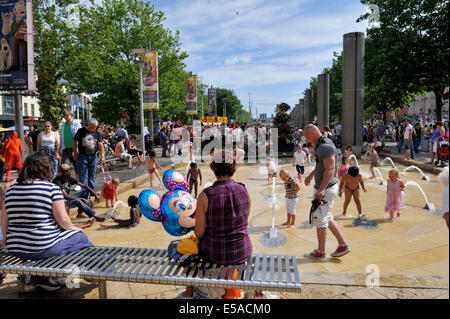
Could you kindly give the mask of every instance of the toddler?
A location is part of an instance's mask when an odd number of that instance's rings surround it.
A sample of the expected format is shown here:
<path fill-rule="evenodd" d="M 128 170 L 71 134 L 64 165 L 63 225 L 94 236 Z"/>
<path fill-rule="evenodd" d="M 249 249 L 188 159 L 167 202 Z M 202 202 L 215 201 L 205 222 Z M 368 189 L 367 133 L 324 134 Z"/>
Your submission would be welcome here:
<path fill-rule="evenodd" d="M 348 173 L 350 162 L 349 157 L 344 156 L 342 159 L 342 164 L 338 169 L 337 173 L 339 180 L 342 180 L 343 176 Z"/>
<path fill-rule="evenodd" d="M 202 186 L 201 185 L 202 183 L 202 179 L 201 170 L 196 166 L 198 165 L 194 162 L 190 164 L 190 168 L 186 177 L 189 183 L 189 192 L 192 193 L 192 190 L 194 186 L 195 188 L 195 197 L 197 197 L 198 193 L 198 185 Z M 200 179 L 200 183 L 199 184 L 198 179 Z"/>
<path fill-rule="evenodd" d="M 296 168 L 298 176 L 298 179 L 301 184 L 302 181 L 302 174 L 304 174 L 304 169 L 306 157 L 306 154 L 302 149 L 300 145 L 299 144 L 296 148 L 296 152 L 294 153 L 293 164 Z"/>
<path fill-rule="evenodd" d="M 138 199 L 136 196 L 132 195 L 128 197 L 128 205 L 130 208 L 129 215 L 130 213 L 130 218 L 125 220 L 119 219 L 112 217 L 112 220 L 118 225 L 109 226 L 101 224 L 100 225 L 101 229 L 114 228 L 120 228 L 124 227 L 128 228 L 132 227 L 136 227 L 139 225 L 142 214 L 138 208 Z"/>
<path fill-rule="evenodd" d="M 403 206 L 403 202 L 402 193 L 405 189 L 405 185 L 399 178 L 399 172 L 395 169 L 391 169 L 389 172 L 389 178 L 387 182 L 387 196 L 385 208 L 385 213 L 389 212 L 389 220 L 392 221 L 394 220 L 394 213 L 397 213 L 396 219 L 400 218 L 401 213 Z"/>
<path fill-rule="evenodd" d="M 297 203 L 298 203 L 300 187 L 298 183 L 290 176 L 288 172 L 281 170 L 279 176 L 282 181 L 283 179 L 286 193 L 286 199 L 287 221 L 281 225 L 284 226 L 288 226 L 289 228 L 293 228 L 295 223 L 296 207 Z"/>
<path fill-rule="evenodd" d="M 105 200 L 106 204 L 106 208 L 113 207 L 114 205 L 114 198 L 117 202 L 118 198 L 117 193 L 117 189 L 121 181 L 117 178 L 113 178 L 111 182 L 105 182 L 105 183 L 102 188 L 101 193 L 102 196 Z M 108 204 L 111 203 L 111 205 Z"/>
<path fill-rule="evenodd" d="M 268 181 L 271 182 L 272 182 L 273 178 L 275 178 L 278 176 L 277 173 L 274 161 L 269 157 L 267 157 L 266 161 L 266 165 L 268 169 Z"/>
<path fill-rule="evenodd" d="M 376 177 L 375 175 L 374 168 L 374 167 L 378 167 L 379 163 L 379 158 L 378 154 L 374 148 L 374 144 L 369 144 L 368 151 L 371 153 L 370 156 L 367 161 L 370 161 L 370 169 L 372 176 L 369 178 L 372 179 Z"/>
<path fill-rule="evenodd" d="M 156 167 L 157 167 L 161 170 L 162 169 L 156 159 L 156 155 L 154 150 L 150 150 L 148 155 L 150 155 L 146 158 L 146 162 L 148 166 L 148 169 L 150 181 L 150 186 L 153 187 L 153 175 L 155 174 L 159 180 L 159 181 L 162 186 L 162 181 L 160 176 L 158 172 Z"/>
<path fill-rule="evenodd" d="M 342 197 L 342 193 L 345 186 L 345 199 L 344 203 L 342 216 L 346 216 L 347 209 L 352 197 L 354 200 L 357 207 L 358 213 L 358 219 L 360 219 L 362 215 L 361 209 L 361 205 L 359 195 L 359 186 L 361 186 L 364 192 L 367 192 L 366 188 L 365 188 L 362 176 L 359 172 L 359 168 L 357 166 L 353 166 L 349 168 L 347 173 L 342 177 L 339 187 L 339 197 Z"/>
<path fill-rule="evenodd" d="M 347 145 L 343 154 L 343 157 L 347 157 L 349 158 L 352 154 L 352 147 L 351 145 Z"/>

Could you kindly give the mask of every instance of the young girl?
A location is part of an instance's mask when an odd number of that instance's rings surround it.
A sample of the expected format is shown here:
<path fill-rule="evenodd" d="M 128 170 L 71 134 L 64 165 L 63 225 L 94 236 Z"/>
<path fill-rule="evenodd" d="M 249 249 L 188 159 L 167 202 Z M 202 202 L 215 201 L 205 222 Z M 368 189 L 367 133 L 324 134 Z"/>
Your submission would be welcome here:
<path fill-rule="evenodd" d="M 153 174 L 155 174 L 159 180 L 161 185 L 162 185 L 162 181 L 160 176 L 158 172 L 156 167 L 161 170 L 162 169 L 156 159 L 156 155 L 154 150 L 151 150 L 150 149 L 148 158 L 146 158 L 146 162 L 148 166 L 148 169 L 150 181 L 150 186 L 153 187 L 153 183 L 152 182 L 153 178 Z"/>
<path fill-rule="evenodd" d="M 117 202 L 118 198 L 117 193 L 117 189 L 121 181 L 117 178 L 113 178 L 110 184 L 104 184 L 102 188 L 101 193 L 102 197 L 104 197 L 106 204 L 105 208 L 113 207 L 114 205 L 114 198 Z M 111 203 L 111 205 L 108 204 Z"/>
<path fill-rule="evenodd" d="M 379 164 L 379 158 L 378 154 L 375 150 L 374 148 L 374 144 L 369 144 L 368 150 L 371 154 L 370 153 L 370 158 L 366 161 L 370 161 L 370 170 L 372 174 L 372 177 L 369 178 L 372 179 L 376 177 L 374 171 L 374 167 L 377 167 Z"/>
<path fill-rule="evenodd" d="M 128 197 L 128 205 L 130 208 L 129 215 L 130 213 L 130 218 L 126 220 L 116 219 L 118 218 L 111 217 L 114 222 L 118 224 L 117 225 L 109 226 L 101 224 L 100 223 L 100 228 L 104 229 L 113 228 L 120 228 L 124 227 L 128 228 L 132 227 L 136 227 L 139 225 L 141 216 L 142 216 L 141 212 L 137 208 L 138 203 L 138 199 L 136 196 L 132 195 Z"/>
<path fill-rule="evenodd" d="M 193 188 L 195 188 L 195 197 L 197 197 L 198 193 L 198 185 L 202 186 L 201 185 L 202 183 L 202 179 L 201 170 L 196 166 L 198 165 L 194 162 L 190 164 L 190 168 L 186 177 L 188 181 L 189 185 L 189 193 L 193 194 L 192 193 Z M 198 180 L 199 178 L 200 182 L 199 184 Z"/>
<path fill-rule="evenodd" d="M 387 184 L 387 196 L 385 208 L 385 213 L 389 212 L 389 219 L 390 221 L 394 220 L 394 212 L 398 213 L 395 219 L 399 219 L 403 206 L 403 201 L 402 192 L 405 191 L 405 186 L 403 182 L 399 178 L 399 172 L 395 169 L 391 169 L 389 172 L 389 178 Z"/>
<path fill-rule="evenodd" d="M 266 165 L 268 169 L 268 181 L 271 182 L 272 182 L 273 178 L 278 178 L 277 171 L 274 161 L 269 157 L 267 157 L 266 161 Z"/>
<path fill-rule="evenodd" d="M 344 156 L 342 159 L 342 164 L 338 169 L 337 174 L 340 181 L 348 171 L 350 166 L 350 161 L 348 157 Z"/>
<path fill-rule="evenodd" d="M 343 154 L 343 157 L 347 157 L 349 158 L 352 154 L 352 147 L 351 145 L 347 145 Z"/>
<path fill-rule="evenodd" d="M 364 192 L 367 192 L 366 188 L 365 188 L 362 176 L 359 172 L 359 168 L 357 166 L 353 166 L 348 169 L 348 171 L 342 178 L 339 187 L 339 197 L 342 197 L 342 193 L 345 186 L 345 199 L 344 203 L 342 216 L 346 216 L 347 209 L 352 197 L 354 200 L 357 207 L 358 213 L 358 218 L 361 218 L 362 213 L 360 200 L 359 195 L 359 186 L 361 186 Z"/>

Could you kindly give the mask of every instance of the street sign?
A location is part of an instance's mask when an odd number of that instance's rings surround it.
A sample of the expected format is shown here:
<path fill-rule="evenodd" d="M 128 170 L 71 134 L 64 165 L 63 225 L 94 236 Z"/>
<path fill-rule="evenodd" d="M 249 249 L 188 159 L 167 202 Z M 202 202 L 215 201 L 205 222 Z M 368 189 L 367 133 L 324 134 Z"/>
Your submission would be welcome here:
<path fill-rule="evenodd" d="M 201 117 L 201 122 L 204 123 L 228 123 L 228 119 L 227 117 L 211 116 L 205 116 Z"/>

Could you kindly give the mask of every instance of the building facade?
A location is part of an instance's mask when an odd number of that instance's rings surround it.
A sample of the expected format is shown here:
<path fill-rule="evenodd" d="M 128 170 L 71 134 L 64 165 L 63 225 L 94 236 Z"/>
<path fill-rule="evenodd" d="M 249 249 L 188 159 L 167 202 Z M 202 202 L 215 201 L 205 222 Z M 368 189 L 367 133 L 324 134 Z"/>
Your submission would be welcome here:
<path fill-rule="evenodd" d="M 88 120 L 92 118 L 92 99 L 90 95 L 84 94 L 76 94 L 70 95 L 69 93 L 66 107 L 71 109 L 74 114 L 74 120 L 84 125 Z M 45 120 L 39 106 L 39 101 L 36 95 L 23 95 L 22 99 L 24 126 L 27 126 L 37 124 L 42 127 Z M 6 128 L 15 126 L 15 101 L 13 95 L 0 94 L 0 127 Z"/>

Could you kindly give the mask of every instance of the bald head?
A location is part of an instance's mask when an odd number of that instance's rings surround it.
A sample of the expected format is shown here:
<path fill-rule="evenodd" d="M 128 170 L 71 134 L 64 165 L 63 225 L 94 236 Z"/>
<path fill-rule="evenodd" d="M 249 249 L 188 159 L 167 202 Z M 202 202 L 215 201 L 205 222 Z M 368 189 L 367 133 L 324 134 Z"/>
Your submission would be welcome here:
<path fill-rule="evenodd" d="M 305 126 L 303 133 L 305 138 L 307 142 L 312 144 L 316 146 L 319 140 L 322 135 L 318 127 L 312 124 L 309 124 Z"/>

